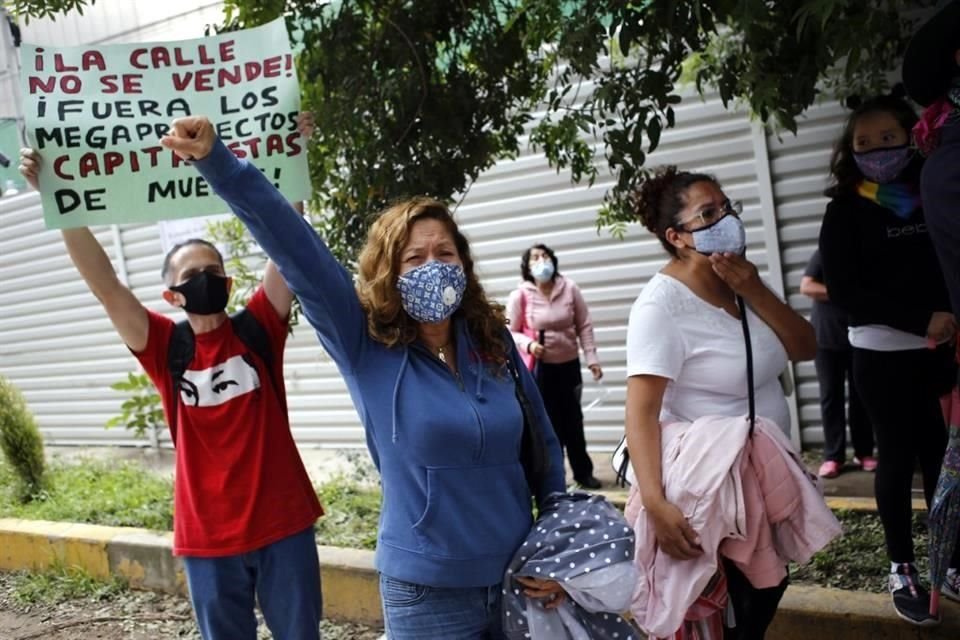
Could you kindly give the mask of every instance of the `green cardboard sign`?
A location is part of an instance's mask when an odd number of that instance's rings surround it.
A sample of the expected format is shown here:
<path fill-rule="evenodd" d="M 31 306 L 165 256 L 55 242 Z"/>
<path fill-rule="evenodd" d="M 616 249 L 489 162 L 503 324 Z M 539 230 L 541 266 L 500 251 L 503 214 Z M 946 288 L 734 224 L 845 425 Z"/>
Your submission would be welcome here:
<path fill-rule="evenodd" d="M 40 182 L 46 227 L 64 228 L 102 224 L 149 222 L 221 213 L 227 208 L 192 167 L 158 143 L 174 118 L 190 115 L 207 115 L 221 138 L 236 155 L 255 164 L 291 201 L 307 199 L 310 192 L 305 140 L 298 134 L 294 117 L 299 111 L 299 88 L 288 36 L 282 18 L 261 27 L 200 39 L 173 42 L 69 47 L 43 47 L 25 44 L 21 46 L 22 83 L 28 140 L 43 158 Z"/>

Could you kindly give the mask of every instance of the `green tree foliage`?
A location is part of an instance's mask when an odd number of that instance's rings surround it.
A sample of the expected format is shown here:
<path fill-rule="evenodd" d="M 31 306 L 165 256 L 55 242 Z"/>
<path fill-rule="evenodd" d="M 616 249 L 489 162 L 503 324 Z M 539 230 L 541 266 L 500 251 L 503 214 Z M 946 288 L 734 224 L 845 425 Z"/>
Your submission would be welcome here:
<path fill-rule="evenodd" d="M 130 373 L 126 378 L 111 385 L 113 390 L 123 393 L 128 396 L 121 405 L 121 413 L 106 422 L 106 428 L 121 426 L 133 432 L 136 438 L 145 438 L 150 433 L 159 434 L 165 424 L 161 399 L 159 394 L 149 378 L 145 373 Z"/>
<path fill-rule="evenodd" d="M 17 484 L 17 496 L 20 501 L 27 502 L 42 497 L 45 487 L 45 465 L 43 443 L 39 430 L 20 392 L 5 378 L 0 375 L 0 445 L 8 465 L 14 470 Z"/>
<path fill-rule="evenodd" d="M 0 7 L 6 8 L 18 17 L 23 16 L 27 21 L 31 18 L 47 18 L 55 20 L 57 16 L 68 12 L 75 11 L 82 15 L 85 6 L 94 4 L 96 0 L 11 0 L 0 3 Z"/>
<path fill-rule="evenodd" d="M 599 224 L 622 232 L 632 216 L 631 197 L 644 174 L 647 155 L 657 147 L 663 130 L 675 126 L 682 80 L 689 79 L 703 91 L 717 90 L 725 104 L 741 103 L 763 121 L 794 132 L 797 116 L 823 95 L 834 97 L 883 89 L 911 30 L 906 11 L 933 3 L 902 0 L 466 0 L 451 2 L 435 0 L 226 0 L 225 23 L 216 30 L 256 26 L 283 15 L 302 50 L 298 62 L 305 107 L 316 114 L 317 129 L 309 151 L 315 210 L 324 213 L 317 225 L 341 260 L 349 261 L 362 241 L 371 215 L 396 198 L 424 193 L 449 200 L 461 197 L 484 169 L 532 144 L 559 170 L 569 170 L 573 182 L 593 182 L 601 171 L 611 171 L 617 179 L 600 204 Z M 34 0 L 31 5 L 64 4 Z"/>

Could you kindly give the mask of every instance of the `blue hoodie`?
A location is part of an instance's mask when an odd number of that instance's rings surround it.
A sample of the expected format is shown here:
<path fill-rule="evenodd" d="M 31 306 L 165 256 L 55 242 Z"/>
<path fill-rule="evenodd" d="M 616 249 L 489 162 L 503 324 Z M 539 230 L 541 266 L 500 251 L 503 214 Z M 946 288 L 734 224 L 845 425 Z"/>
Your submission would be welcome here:
<path fill-rule="evenodd" d="M 305 316 L 341 372 L 364 427 L 368 448 L 381 475 L 383 495 L 376 559 L 377 570 L 396 579 L 437 587 L 481 587 L 500 583 L 511 557 L 529 533 L 532 524 L 531 497 L 519 457 L 523 418 L 512 379 L 506 369 L 483 361 L 462 321 L 453 320 L 460 372 L 458 377 L 419 343 L 390 348 L 371 338 L 351 274 L 338 263 L 307 221 L 301 217 L 255 166 L 238 159 L 218 140 L 209 156 L 194 165 L 249 229 L 299 299 Z M 564 490 L 563 457 L 535 383 L 520 361 L 516 349 L 505 330 L 510 356 L 521 373 L 524 390 L 538 415 L 548 450 L 550 473 L 538 504 L 551 492 Z"/>

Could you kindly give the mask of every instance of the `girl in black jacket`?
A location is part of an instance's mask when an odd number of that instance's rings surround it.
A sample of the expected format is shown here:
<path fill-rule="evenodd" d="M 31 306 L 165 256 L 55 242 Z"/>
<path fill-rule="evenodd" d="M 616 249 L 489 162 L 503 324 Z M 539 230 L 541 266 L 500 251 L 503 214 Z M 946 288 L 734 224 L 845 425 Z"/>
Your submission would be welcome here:
<path fill-rule="evenodd" d="M 848 313 L 855 383 L 875 431 L 879 462 L 875 479 L 875 492 L 891 564 L 889 587 L 897 614 L 906 621 L 925 627 L 939 623 L 939 619 L 929 614 L 929 595 L 918 582 L 911 531 L 911 488 L 914 466 L 919 459 L 928 506 L 932 499 L 948 438 L 938 399 L 950 386 L 950 346 L 957 332 L 939 264 L 927 232 L 919 195 L 920 158 L 909 144 L 909 133 L 918 117 L 900 97 L 882 96 L 858 105 L 851 115 L 831 158 L 831 172 L 835 183 L 825 194 L 831 198 L 821 227 L 820 246 L 826 285 L 833 302 Z"/>

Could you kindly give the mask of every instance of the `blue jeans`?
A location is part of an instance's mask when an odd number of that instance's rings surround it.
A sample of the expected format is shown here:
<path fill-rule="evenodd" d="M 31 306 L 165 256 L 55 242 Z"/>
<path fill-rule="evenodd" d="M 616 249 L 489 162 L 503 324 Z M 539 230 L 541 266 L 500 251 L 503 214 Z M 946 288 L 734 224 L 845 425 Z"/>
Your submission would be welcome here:
<path fill-rule="evenodd" d="M 380 574 L 380 591 L 383 604 L 385 628 L 388 640 L 504 640 L 501 628 L 501 585 L 472 588 L 436 588 L 402 581 Z"/>
<path fill-rule="evenodd" d="M 313 526 L 306 530 L 249 553 L 222 557 L 183 557 L 191 600 L 203 640 L 257 640 L 255 601 L 259 601 L 266 623 L 276 640 L 318 640 L 322 606 L 320 572 Z"/>

